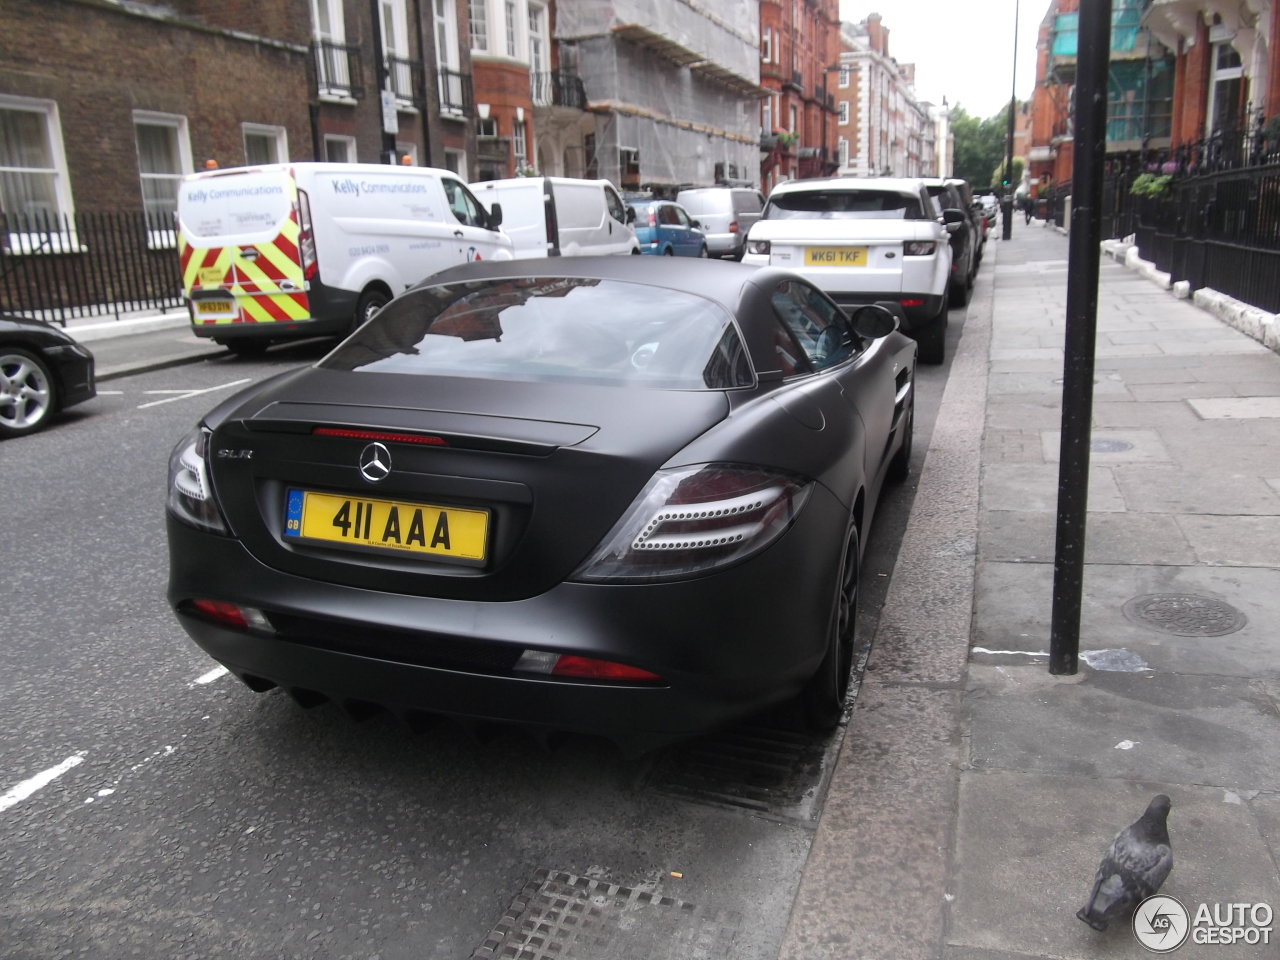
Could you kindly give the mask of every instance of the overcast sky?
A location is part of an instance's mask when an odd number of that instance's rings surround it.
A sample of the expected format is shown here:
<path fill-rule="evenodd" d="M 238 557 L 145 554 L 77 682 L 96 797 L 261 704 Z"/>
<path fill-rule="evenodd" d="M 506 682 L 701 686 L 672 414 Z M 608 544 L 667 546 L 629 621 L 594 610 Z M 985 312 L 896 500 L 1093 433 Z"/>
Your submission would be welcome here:
<path fill-rule="evenodd" d="M 916 63 L 916 90 L 921 99 L 939 103 L 944 95 L 951 105 L 959 103 L 971 114 L 981 118 L 996 114 L 1008 101 L 1012 92 L 1014 11 L 1020 9 L 1018 37 L 1017 92 L 1019 99 L 1028 98 L 1035 86 L 1035 46 L 1039 25 L 1049 7 L 1049 0 L 983 0 L 971 4 L 947 0 L 840 0 L 841 19 L 858 22 L 877 11 L 890 32 L 889 52 L 899 63 Z"/>

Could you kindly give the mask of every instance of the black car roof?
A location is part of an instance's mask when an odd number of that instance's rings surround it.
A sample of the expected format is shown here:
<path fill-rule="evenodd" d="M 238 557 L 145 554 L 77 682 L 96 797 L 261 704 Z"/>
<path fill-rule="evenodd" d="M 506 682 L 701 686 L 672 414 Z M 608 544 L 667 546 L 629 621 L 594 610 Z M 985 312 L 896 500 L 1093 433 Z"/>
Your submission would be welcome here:
<path fill-rule="evenodd" d="M 475 280 L 529 277 L 569 277 L 605 279 L 645 284 L 688 293 L 716 301 L 732 314 L 737 315 L 744 285 L 754 280 L 758 282 L 773 274 L 794 279 L 803 279 L 790 272 L 732 262 L 694 258 L 671 258 L 624 256 L 572 257 L 479 262 L 457 266 L 435 274 L 414 285 L 414 289 L 442 284 Z"/>

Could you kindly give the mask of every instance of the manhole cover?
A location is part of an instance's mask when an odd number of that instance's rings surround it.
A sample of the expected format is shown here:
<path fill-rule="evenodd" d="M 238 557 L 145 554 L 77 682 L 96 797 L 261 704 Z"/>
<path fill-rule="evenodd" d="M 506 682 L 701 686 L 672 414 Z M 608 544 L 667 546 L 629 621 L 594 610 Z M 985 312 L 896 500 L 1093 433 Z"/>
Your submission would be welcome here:
<path fill-rule="evenodd" d="M 481 946 L 472 955 L 473 960 L 642 960 L 710 960 L 728 957 L 742 916 L 734 911 L 717 912 L 649 890 L 627 888 L 588 878 L 540 869 L 517 897 Z"/>
<path fill-rule="evenodd" d="M 1197 637 L 1221 636 L 1237 631 L 1247 624 L 1247 619 L 1243 613 L 1223 601 L 1199 596 L 1181 594 L 1177 595 L 1146 595 L 1133 598 L 1123 605 L 1123 614 L 1133 622 L 1178 636 Z"/>
<path fill-rule="evenodd" d="M 1133 444 L 1127 441 L 1116 439 L 1096 438 L 1091 441 L 1090 449 L 1094 453 L 1117 453 L 1127 451 L 1133 449 Z"/>

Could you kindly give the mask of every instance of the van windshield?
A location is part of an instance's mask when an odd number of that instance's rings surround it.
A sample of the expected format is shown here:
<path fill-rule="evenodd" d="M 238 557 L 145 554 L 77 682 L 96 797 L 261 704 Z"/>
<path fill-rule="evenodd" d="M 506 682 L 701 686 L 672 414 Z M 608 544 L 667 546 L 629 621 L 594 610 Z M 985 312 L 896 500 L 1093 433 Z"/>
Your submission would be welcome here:
<path fill-rule="evenodd" d="M 202 239 L 230 237 L 275 236 L 292 210 L 291 182 L 287 170 L 278 169 L 250 170 L 211 177 L 184 180 L 178 188 L 178 215 L 181 229 L 188 238 Z"/>
<path fill-rule="evenodd" d="M 740 338 L 728 312 L 718 304 L 695 295 L 641 284 L 588 278 L 524 277 L 448 284 L 411 291 L 397 298 L 319 364 L 322 368 L 358 372 L 465 377 L 499 380 L 570 382 L 669 389 L 722 389 L 753 384 L 751 369 Z"/>
<path fill-rule="evenodd" d="M 922 219 L 920 197 L 880 190 L 806 190 L 782 193 L 771 197 L 761 218 L 774 220 L 793 219 Z"/>

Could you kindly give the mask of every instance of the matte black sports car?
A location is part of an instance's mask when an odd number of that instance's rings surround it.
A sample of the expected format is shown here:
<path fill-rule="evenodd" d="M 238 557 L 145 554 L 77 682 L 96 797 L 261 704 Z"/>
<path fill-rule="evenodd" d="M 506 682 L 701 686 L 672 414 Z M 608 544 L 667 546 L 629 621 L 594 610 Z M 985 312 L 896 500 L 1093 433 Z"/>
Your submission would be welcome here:
<path fill-rule="evenodd" d="M 56 411 L 96 396 L 92 353 L 61 330 L 41 321 L 8 314 L 0 316 L 0 438 L 19 436 L 41 429 Z"/>
<path fill-rule="evenodd" d="M 862 308 L 850 319 L 824 294 L 790 271 L 717 262 L 584 258 L 467 265 L 438 274 L 400 296 L 315 366 L 267 380 L 216 407 L 172 453 L 169 494 L 170 602 L 194 641 L 256 691 L 280 685 L 305 706 L 333 698 L 358 718 L 385 707 L 416 723 L 428 714 L 519 724 L 537 734 L 568 729 L 607 735 L 634 753 L 798 695 L 813 725 L 832 726 L 840 715 L 851 666 L 860 551 L 885 477 L 906 472 L 912 431 L 915 346 L 883 307 Z"/>

